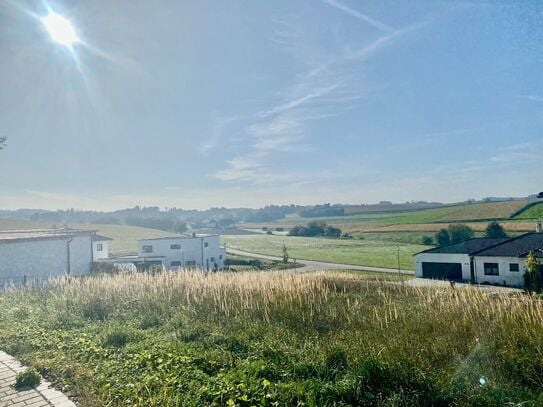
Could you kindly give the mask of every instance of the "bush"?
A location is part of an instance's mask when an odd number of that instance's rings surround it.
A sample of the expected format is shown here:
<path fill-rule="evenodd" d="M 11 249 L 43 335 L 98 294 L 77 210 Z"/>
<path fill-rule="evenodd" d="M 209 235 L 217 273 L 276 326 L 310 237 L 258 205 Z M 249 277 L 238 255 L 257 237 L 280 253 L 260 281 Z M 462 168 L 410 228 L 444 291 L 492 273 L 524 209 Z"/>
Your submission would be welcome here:
<path fill-rule="evenodd" d="M 489 223 L 485 231 L 485 236 L 488 238 L 507 238 L 508 236 L 504 229 L 498 222 L 494 221 L 494 222 Z"/>
<path fill-rule="evenodd" d="M 435 240 L 439 246 L 442 246 L 447 245 L 451 243 L 449 232 L 447 229 L 441 229 L 440 231 L 436 233 L 435 238 Z"/>
<path fill-rule="evenodd" d="M 124 346 L 129 342 L 134 341 L 135 335 L 132 330 L 126 327 L 122 326 L 118 326 L 109 329 L 106 333 L 102 342 L 103 347 L 113 347 L 120 348 Z"/>
<path fill-rule="evenodd" d="M 470 227 L 464 224 L 454 224 L 449 226 L 448 230 L 450 237 L 451 243 L 457 243 L 473 238 L 474 232 Z"/>
<path fill-rule="evenodd" d="M 430 236 L 423 236 L 422 239 L 422 244 L 428 246 L 433 245 L 433 238 Z"/>
<path fill-rule="evenodd" d="M 41 376 L 39 372 L 34 368 L 30 368 L 18 373 L 16 376 L 16 381 L 15 388 L 18 389 L 28 387 L 33 387 L 38 386 L 41 380 Z"/>

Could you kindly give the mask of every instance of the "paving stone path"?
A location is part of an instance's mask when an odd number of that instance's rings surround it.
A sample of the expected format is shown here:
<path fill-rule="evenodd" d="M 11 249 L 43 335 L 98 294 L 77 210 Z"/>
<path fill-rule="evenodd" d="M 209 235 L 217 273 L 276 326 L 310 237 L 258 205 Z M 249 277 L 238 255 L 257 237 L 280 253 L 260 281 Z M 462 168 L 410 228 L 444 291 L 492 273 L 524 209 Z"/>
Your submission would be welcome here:
<path fill-rule="evenodd" d="M 0 350 L 0 407 L 62 407 L 75 407 L 76 405 L 65 395 L 59 391 L 53 389 L 50 383 L 42 379 L 39 385 L 34 388 L 25 388 L 17 391 L 14 387 L 17 373 L 26 369 L 17 360 Z"/>

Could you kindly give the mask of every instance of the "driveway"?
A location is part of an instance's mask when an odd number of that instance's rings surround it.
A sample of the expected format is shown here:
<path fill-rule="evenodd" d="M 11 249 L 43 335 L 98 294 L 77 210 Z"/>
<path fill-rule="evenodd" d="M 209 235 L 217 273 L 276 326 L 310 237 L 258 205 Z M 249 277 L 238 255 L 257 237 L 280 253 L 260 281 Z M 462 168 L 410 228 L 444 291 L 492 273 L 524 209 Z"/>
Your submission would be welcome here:
<path fill-rule="evenodd" d="M 353 270 L 388 273 L 399 273 L 398 269 L 385 268 L 366 266 L 344 264 L 300 259 L 296 259 L 297 262 L 305 265 L 295 270 L 298 271 L 305 272 L 310 271 L 337 270 Z M 265 255 L 227 247 L 227 253 L 237 255 L 265 260 L 278 261 L 282 261 L 282 257 L 276 256 Z M 414 272 L 410 270 L 401 270 L 402 274 L 414 275 Z M 289 262 L 293 263 L 293 259 L 289 259 Z"/>

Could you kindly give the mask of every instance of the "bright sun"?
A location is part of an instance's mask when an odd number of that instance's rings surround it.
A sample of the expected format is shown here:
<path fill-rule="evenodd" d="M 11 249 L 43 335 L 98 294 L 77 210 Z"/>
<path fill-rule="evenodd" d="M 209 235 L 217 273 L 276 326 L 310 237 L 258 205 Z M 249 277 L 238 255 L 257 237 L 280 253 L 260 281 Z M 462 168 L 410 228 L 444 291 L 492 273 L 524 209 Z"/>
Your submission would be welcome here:
<path fill-rule="evenodd" d="M 50 11 L 48 15 L 42 18 L 41 20 L 45 27 L 48 32 L 54 41 L 58 43 L 66 46 L 70 46 L 80 41 L 71 22 L 63 16 L 57 13 Z"/>

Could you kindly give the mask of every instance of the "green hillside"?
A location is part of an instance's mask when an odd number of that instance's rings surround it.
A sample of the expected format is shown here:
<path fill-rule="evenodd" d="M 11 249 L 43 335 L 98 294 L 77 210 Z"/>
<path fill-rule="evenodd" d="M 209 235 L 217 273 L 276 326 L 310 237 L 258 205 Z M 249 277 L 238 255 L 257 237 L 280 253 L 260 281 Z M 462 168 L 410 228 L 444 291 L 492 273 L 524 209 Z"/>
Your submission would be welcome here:
<path fill-rule="evenodd" d="M 543 202 L 538 202 L 532 204 L 528 206 L 523 210 L 518 213 L 514 218 L 515 219 L 539 219 L 543 218 Z"/>

